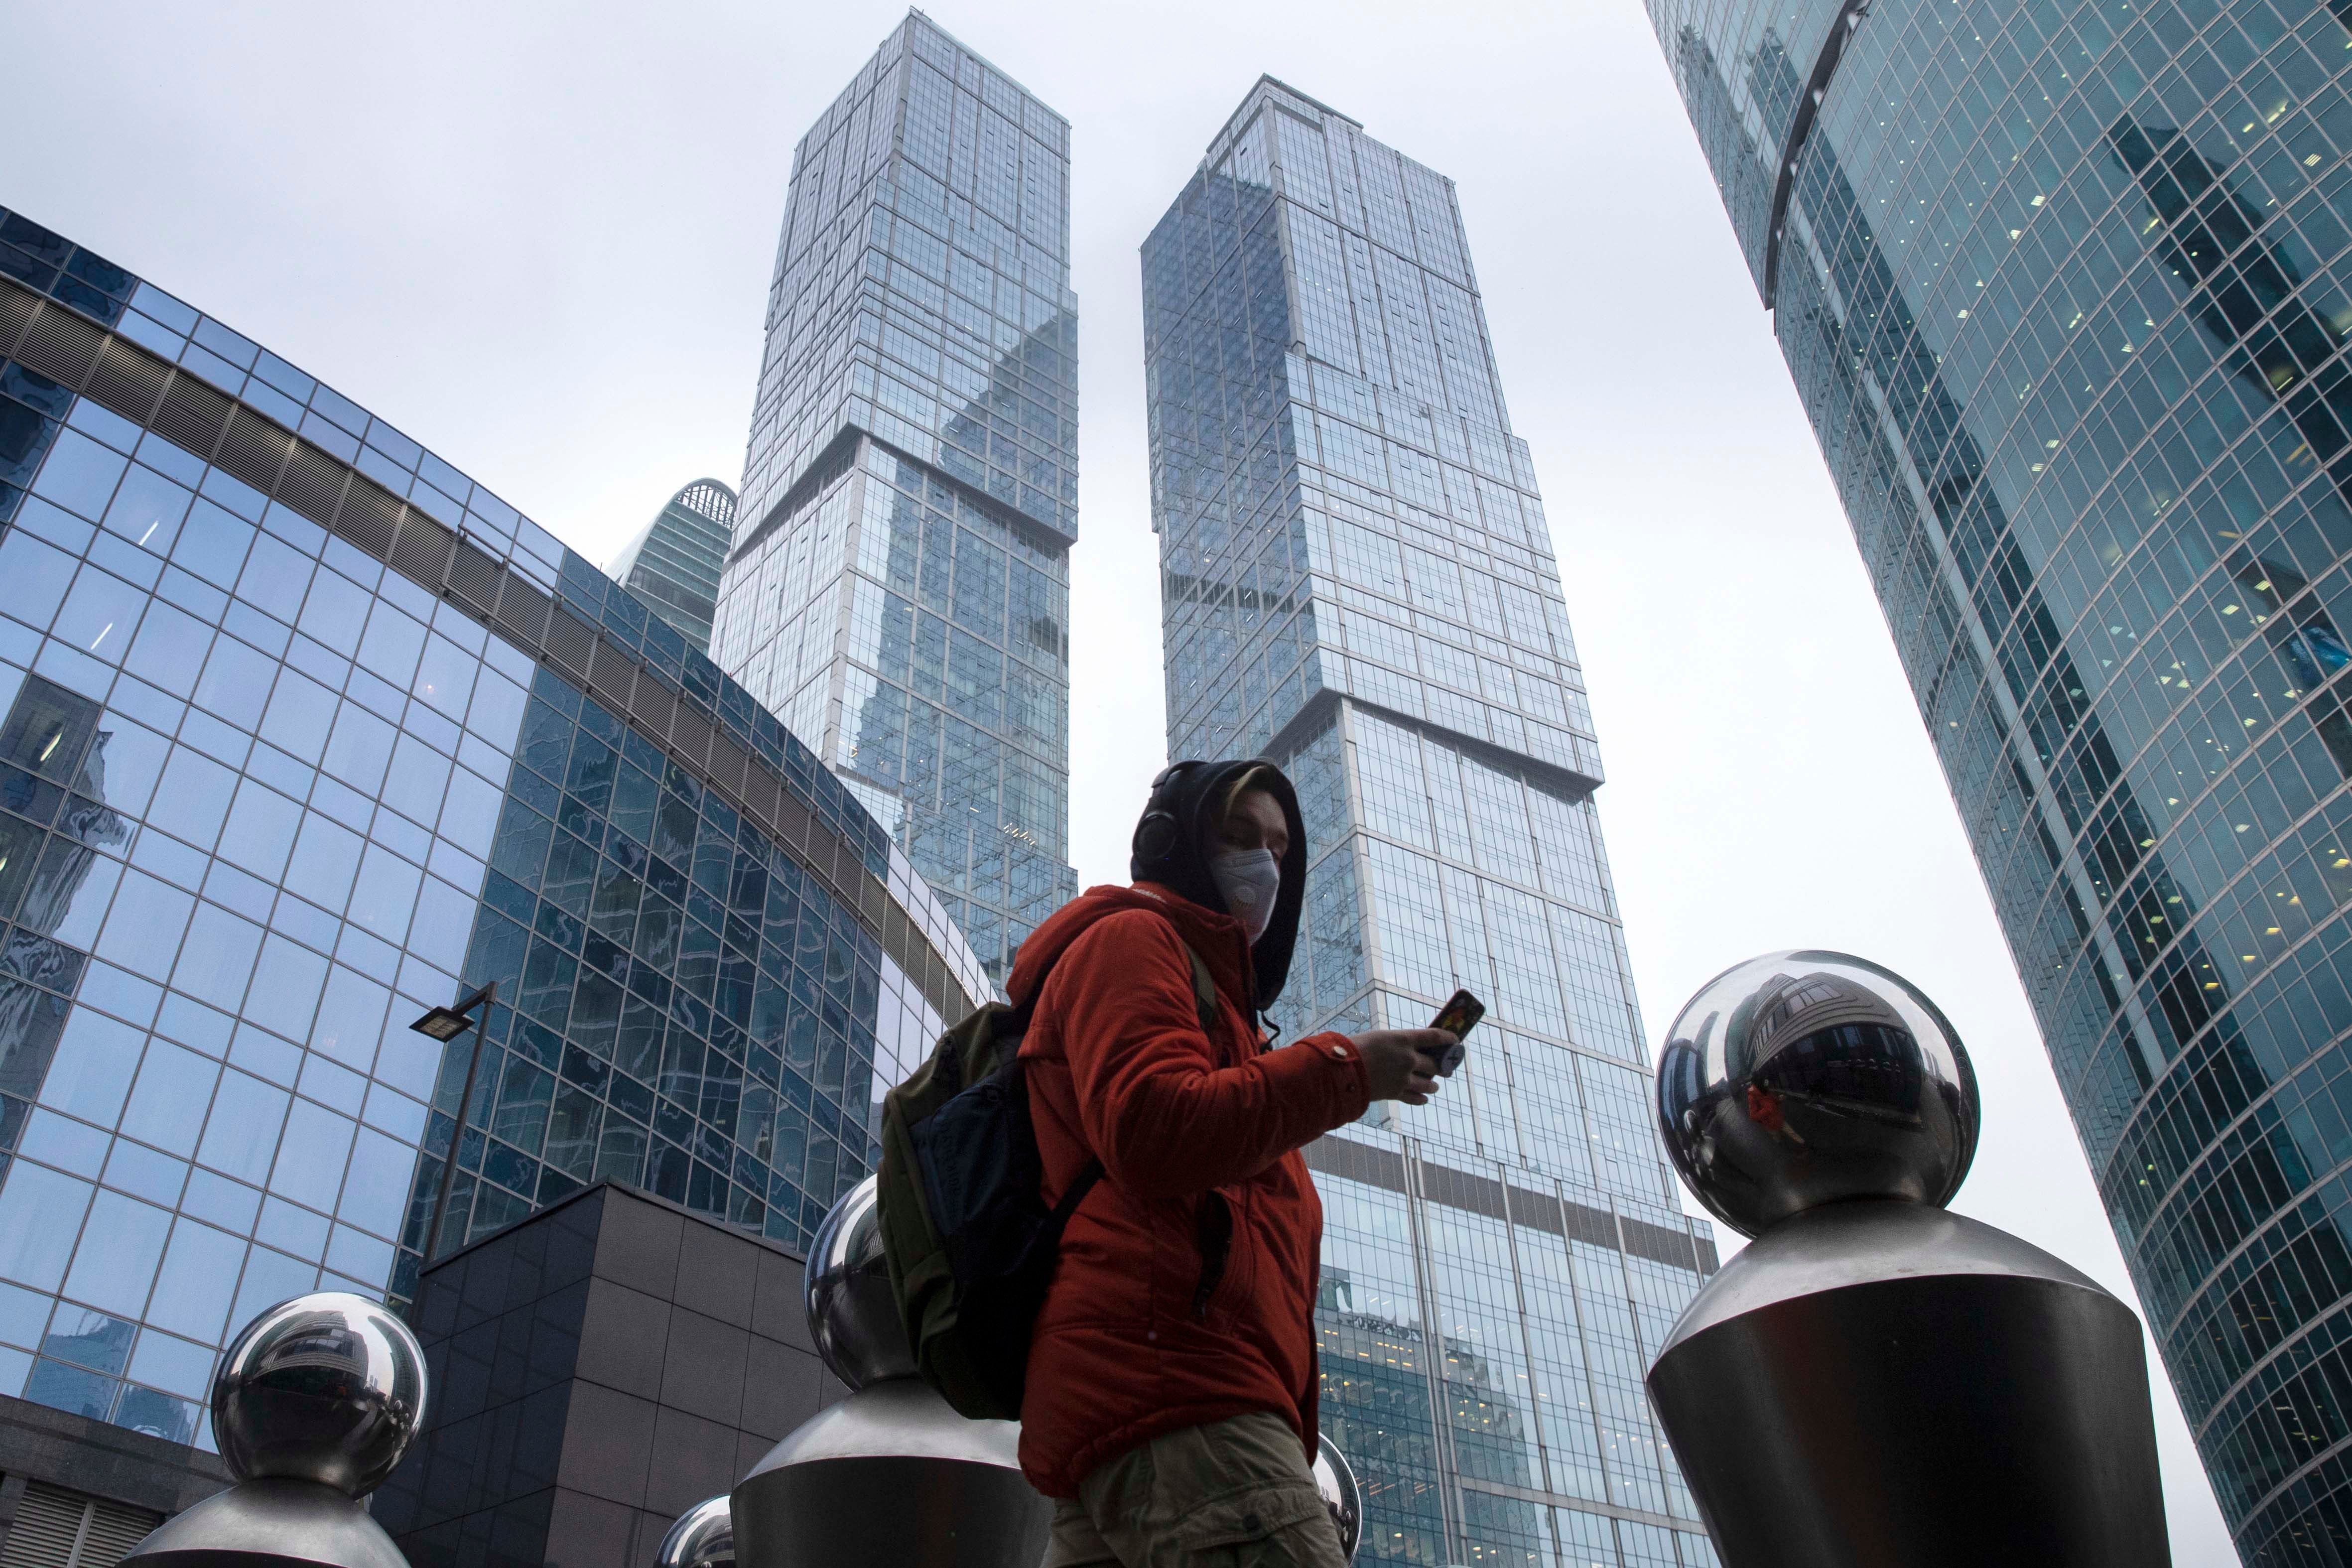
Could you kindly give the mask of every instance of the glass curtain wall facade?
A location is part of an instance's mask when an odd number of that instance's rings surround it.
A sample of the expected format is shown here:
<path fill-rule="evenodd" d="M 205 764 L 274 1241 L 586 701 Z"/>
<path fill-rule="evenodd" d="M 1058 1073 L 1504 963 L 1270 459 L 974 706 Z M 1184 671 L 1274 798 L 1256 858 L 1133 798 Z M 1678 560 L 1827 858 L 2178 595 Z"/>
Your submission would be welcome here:
<path fill-rule="evenodd" d="M 2343 707 L 2352 610 L 2352 379 L 2341 353 L 2352 326 L 2352 102 L 2347 7 L 2162 1 L 2127 8 L 2010 0 L 1700 4 L 1653 0 L 1654 20 L 1854 529 L 2155 1336 L 2245 1561 L 2335 1564 L 2352 1559 L 2352 1247 L 2344 1168 L 2352 1142 L 2337 1098 L 2352 1061 L 2352 721 Z"/>
<path fill-rule="evenodd" d="M 1068 123 L 921 16 L 911 12 L 799 145 L 767 314 L 767 341 L 731 555 L 720 593 L 713 656 L 848 780 L 947 905 L 1000 984 L 1022 939 L 1076 889 L 1067 856 L 1068 552 L 1076 534 L 1076 300 L 1068 285 Z"/>
<path fill-rule="evenodd" d="M 873 1100 L 989 981 L 887 835 L 803 746 L 634 597 L 436 456 L 245 337 L 22 216 L 0 212 L 0 1393 L 209 1446 L 204 1403 L 217 1347 L 262 1306 L 320 1286 L 400 1300 L 412 1294 L 473 1038 L 436 1046 L 406 1025 L 482 981 L 499 981 L 441 1246 L 446 1252 L 599 1176 L 627 1180 L 796 1247 L 873 1156 Z"/>
<path fill-rule="evenodd" d="M 736 509 L 736 492 L 718 479 L 704 478 L 683 487 L 608 565 L 606 572 L 680 633 L 696 654 L 709 656 L 712 620 Z"/>
<path fill-rule="evenodd" d="M 1418 1563 L 1711 1565 L 1715 1559 L 1641 1386 L 1648 1359 L 1716 1260 L 1703 1227 L 1684 1218 L 1654 1133 L 1648 1063 L 1592 799 L 1601 773 L 1528 447 L 1510 431 L 1451 182 L 1364 135 L 1356 121 L 1265 78 L 1248 95 L 1142 250 L 1155 527 L 1160 535 L 1171 756 L 1270 755 L 1297 781 L 1311 847 L 1301 947 L 1276 1018 L 1286 1032 L 1423 1026 L 1458 985 L 1489 1003 L 1465 1067 L 1426 1108 L 1388 1107 L 1307 1150 L 1327 1209 L 1320 1306 L 1324 1423 L 1367 1485 L 1364 1561 Z"/>

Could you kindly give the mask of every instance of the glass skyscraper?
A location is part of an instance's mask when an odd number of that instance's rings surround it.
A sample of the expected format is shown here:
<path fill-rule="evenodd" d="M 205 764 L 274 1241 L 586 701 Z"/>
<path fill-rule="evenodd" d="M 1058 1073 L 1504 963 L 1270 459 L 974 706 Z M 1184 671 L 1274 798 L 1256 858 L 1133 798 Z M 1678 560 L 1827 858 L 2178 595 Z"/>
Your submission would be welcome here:
<path fill-rule="evenodd" d="M 922 16 L 911 12 L 799 144 L 767 313 L 767 342 L 730 561 L 719 596 L 713 657 L 840 772 L 940 896 L 998 984 L 1028 931 L 1076 890 L 1067 855 L 1067 556 L 1076 533 L 1076 300 L 1068 285 L 1068 123 Z"/>
<path fill-rule="evenodd" d="M 874 1100 L 990 980 L 887 836 L 805 747 L 637 599 L 414 440 L 218 321 L 26 218 L 0 210 L 0 1392 L 185 1442 L 210 1443 L 203 1405 L 218 1346 L 260 1307 L 320 1286 L 408 1298 L 453 1132 L 472 1037 L 437 1047 L 406 1025 L 481 981 L 499 983 L 441 1244 L 446 1252 L 593 1179 L 618 1178 L 803 1248 L 824 1211 L 870 1163 Z"/>
<path fill-rule="evenodd" d="M 683 487 L 608 565 L 606 572 L 683 635 L 695 653 L 708 657 L 718 590 L 729 546 L 736 507 L 735 492 L 718 479 L 704 478 Z"/>
<path fill-rule="evenodd" d="M 1684 1218 L 1654 1132 L 1649 1064 L 1592 800 L 1602 773 L 1527 444 L 1511 433 L 1451 182 L 1363 134 L 1358 121 L 1262 78 L 1142 249 L 1154 523 L 1160 538 L 1171 756 L 1270 755 L 1297 780 L 1311 846 L 1301 948 L 1276 1016 L 1286 1032 L 1424 1026 L 1458 985 L 1490 1005 L 1460 1074 L 1425 1108 L 1390 1106 L 1307 1149 L 1327 1211 L 1320 1310 L 1324 1425 L 1366 1482 L 1365 1561 L 1565 1568 L 1713 1564 L 1714 1555 L 1643 1392 L 1646 1363 L 1716 1258 L 1704 1227 Z"/>
<path fill-rule="evenodd" d="M 2352 609 L 2352 379 L 2342 353 L 2352 326 L 2352 8 L 2236 0 L 2113 6 L 2000 0 L 1652 4 L 1653 18 L 1836 483 L 1967 828 L 2148 1321 L 2245 1561 L 2331 1565 L 2352 1560 L 2352 1131 L 2344 1086 L 2352 1062 L 2352 718 L 2345 710 Z"/>

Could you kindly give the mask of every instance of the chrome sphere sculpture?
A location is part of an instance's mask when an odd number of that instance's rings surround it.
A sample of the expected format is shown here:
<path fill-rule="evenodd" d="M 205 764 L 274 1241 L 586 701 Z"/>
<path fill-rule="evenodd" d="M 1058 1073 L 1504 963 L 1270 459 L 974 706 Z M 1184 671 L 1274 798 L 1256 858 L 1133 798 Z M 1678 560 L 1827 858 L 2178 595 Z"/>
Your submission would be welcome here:
<path fill-rule="evenodd" d="M 1661 1131 L 1679 1173 L 1717 1217 L 1754 1238 L 1703 1283 L 1653 1358 L 1644 1384 L 1724 1568 L 1980 1568 L 1984 1563 L 2063 1563 L 2070 1568 L 2142 1568 L 2169 1563 L 2141 1327 L 2134 1312 L 2078 1270 L 2016 1237 L 1945 1207 L 1967 1174 L 1979 1141 L 1980 1103 L 1969 1057 L 1942 1012 L 1900 975 L 1848 953 L 1806 950 L 1769 954 L 1727 970 L 1705 985 L 1669 1028 L 1656 1082 Z"/>
<path fill-rule="evenodd" d="M 1952 1025 L 1918 988 L 1883 966 L 1835 951 L 1798 950 L 1764 955 L 1724 971 L 1703 987 L 1672 1024 L 1659 1064 L 1657 1089 L 1662 1135 L 1683 1179 L 1717 1217 L 1749 1237 L 1795 1214 L 1843 1199 L 1880 1197 L 1941 1206 L 1954 1195 L 1969 1170 L 1978 1141 L 1980 1110 L 1973 1070 Z"/>
<path fill-rule="evenodd" d="M 677 1519 L 661 1542 L 656 1555 L 656 1568 L 733 1568 L 735 1558 L 730 1498 L 722 1494 L 695 1505 Z"/>
<path fill-rule="evenodd" d="M 1357 1479 L 1346 1457 L 1328 1436 L 1318 1434 L 1318 1451 L 1312 1471 L 1318 1493 L 1329 1511 L 1339 1535 L 1343 1558 L 1352 1563 L 1360 1537 L 1362 1519 L 1360 1492 Z"/>
<path fill-rule="evenodd" d="M 814 1240 L 807 1265 L 807 1315 L 812 1336 L 825 1364 L 853 1390 L 877 1382 L 916 1375 L 918 1369 L 890 1289 L 880 1232 L 877 1178 L 869 1175 L 829 1210 Z"/>
<path fill-rule="evenodd" d="M 828 1367 L 853 1390 L 792 1431 L 739 1481 L 730 1497 L 734 1559 L 745 1568 L 1034 1568 L 1045 1552 L 1053 1507 L 1030 1488 L 1019 1468 L 1017 1422 L 965 1419 L 919 1377 L 889 1288 L 878 1223 L 877 1182 L 870 1176 L 841 1197 L 818 1229 L 807 1261 L 807 1311 L 812 1336 Z"/>
<path fill-rule="evenodd" d="M 409 1328 L 381 1303 L 353 1294 L 322 1291 L 281 1302 L 253 1319 L 225 1352 L 211 1394 L 215 1430 L 222 1458 L 240 1481 L 279 1477 L 318 1482 L 356 1498 L 388 1479 L 423 1423 L 426 1400 L 424 1354 Z"/>
<path fill-rule="evenodd" d="M 358 1500 L 389 1478 L 422 1426 L 427 1397 L 426 1368 L 420 1348 L 405 1324 L 375 1300 L 342 1292 L 320 1292 L 278 1303 L 249 1321 L 226 1352 L 213 1384 L 212 1409 L 219 1451 L 237 1482 L 165 1521 L 121 1559 L 126 1568 L 407 1568 L 403 1554 Z"/>

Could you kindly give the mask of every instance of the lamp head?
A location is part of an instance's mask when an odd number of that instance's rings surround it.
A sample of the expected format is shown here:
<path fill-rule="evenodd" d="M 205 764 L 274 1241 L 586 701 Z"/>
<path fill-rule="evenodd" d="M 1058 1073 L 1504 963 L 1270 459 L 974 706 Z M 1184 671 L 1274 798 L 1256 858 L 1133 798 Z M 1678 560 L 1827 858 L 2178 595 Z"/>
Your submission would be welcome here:
<path fill-rule="evenodd" d="M 445 1006 L 436 1006 L 410 1025 L 411 1029 L 442 1043 L 454 1039 L 473 1025 L 471 1017 Z"/>

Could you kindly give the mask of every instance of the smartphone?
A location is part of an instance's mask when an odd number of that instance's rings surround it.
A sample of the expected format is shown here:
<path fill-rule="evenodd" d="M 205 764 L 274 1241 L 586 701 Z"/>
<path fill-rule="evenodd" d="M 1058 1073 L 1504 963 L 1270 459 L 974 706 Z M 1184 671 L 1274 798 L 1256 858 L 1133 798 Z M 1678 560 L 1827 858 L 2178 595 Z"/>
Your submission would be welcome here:
<path fill-rule="evenodd" d="M 1436 1070 L 1439 1077 L 1452 1077 L 1465 1058 L 1466 1036 L 1484 1016 L 1485 1005 L 1465 989 L 1456 991 L 1445 1004 L 1429 1026 L 1454 1034 L 1457 1043 L 1447 1050 Z"/>

